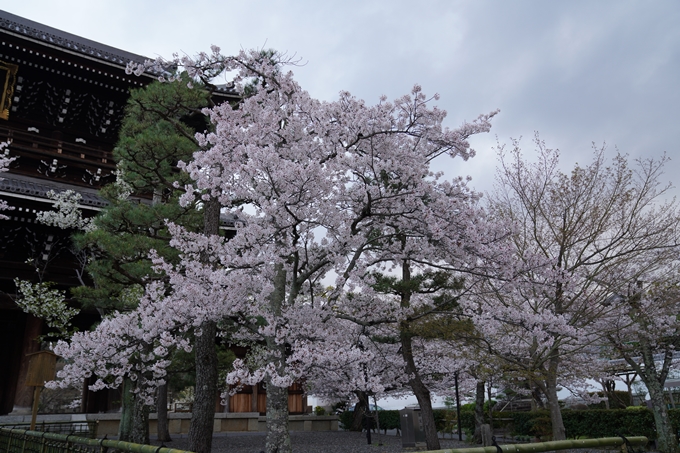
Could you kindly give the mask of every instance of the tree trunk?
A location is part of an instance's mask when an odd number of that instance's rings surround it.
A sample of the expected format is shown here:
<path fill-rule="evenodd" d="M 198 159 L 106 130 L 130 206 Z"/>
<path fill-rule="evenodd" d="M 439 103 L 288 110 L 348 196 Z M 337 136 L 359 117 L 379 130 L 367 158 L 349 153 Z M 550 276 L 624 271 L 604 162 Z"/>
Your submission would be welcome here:
<path fill-rule="evenodd" d="M 485 397 L 485 381 L 477 381 L 476 385 L 474 417 L 475 423 L 475 429 L 473 439 L 474 444 L 482 444 L 482 426 L 484 423 L 484 413 L 483 408 Z"/>
<path fill-rule="evenodd" d="M 135 398 L 133 417 L 131 442 L 146 445 L 150 444 L 149 433 L 149 406 L 145 404 L 144 399 L 137 395 Z"/>
<path fill-rule="evenodd" d="M 638 372 L 643 382 L 647 387 L 652 405 L 652 410 L 654 418 L 657 435 L 657 449 L 663 453 L 677 453 L 680 451 L 677 441 L 669 416 L 664 396 L 664 385 L 672 360 L 673 352 L 670 348 L 665 351 L 663 363 L 660 369 L 657 369 L 656 361 L 654 358 L 654 351 L 648 339 L 641 335 L 640 342 L 641 354 L 643 358 L 644 368 L 638 367 Z"/>
<path fill-rule="evenodd" d="M 268 376 L 267 381 L 267 412 L 266 416 L 267 430 L 266 444 L 265 449 L 266 453 L 292 453 L 292 448 L 288 428 L 289 417 L 288 408 L 288 389 L 274 386 L 271 382 L 271 380 Z"/>
<path fill-rule="evenodd" d="M 134 387 L 133 382 L 129 377 L 125 377 L 123 381 L 121 393 L 121 419 L 119 424 L 118 437 L 119 440 L 124 441 L 131 442 L 132 438 L 133 420 L 135 401 L 136 398 L 133 392 Z"/>
<path fill-rule="evenodd" d="M 605 409 L 609 410 L 611 407 L 612 400 L 611 402 L 610 386 L 611 380 L 605 379 L 601 379 L 603 380 L 598 380 L 603 390 L 603 393 L 605 405 Z"/>
<path fill-rule="evenodd" d="M 189 450 L 198 453 L 211 453 L 215 409 L 215 402 L 218 390 L 217 383 L 218 376 L 217 361 L 217 355 L 215 346 L 216 330 L 216 322 L 208 321 L 201 326 L 201 334 L 195 337 L 194 345 L 196 372 L 195 395 L 189 432 Z"/>
<path fill-rule="evenodd" d="M 196 374 L 195 395 L 189 434 L 189 450 L 198 453 L 210 453 L 211 449 L 215 411 L 215 402 L 218 391 L 217 379 L 218 381 L 217 354 L 215 341 L 217 329 L 215 321 L 206 321 L 200 327 L 201 334 L 196 336 L 194 345 Z M 204 203 L 204 235 L 209 236 L 219 234 L 220 203 L 213 198 Z M 204 258 L 205 263 L 208 259 L 207 254 Z"/>
<path fill-rule="evenodd" d="M 411 336 L 406 326 L 402 325 L 400 334 L 401 344 L 402 356 L 406 364 L 406 373 L 412 377 L 409 380 L 409 385 L 417 399 L 419 404 L 424 433 L 428 450 L 440 450 L 440 446 L 432 409 L 430 392 L 426 385 L 423 383 L 414 361 Z"/>
<path fill-rule="evenodd" d="M 169 433 L 168 414 L 167 408 L 168 392 L 168 388 L 167 383 L 158 387 L 157 392 L 157 435 L 158 441 L 165 442 L 169 442 L 172 440 Z"/>
<path fill-rule="evenodd" d="M 121 415 L 119 426 L 118 436 L 119 440 L 136 443 L 145 444 L 149 444 L 149 425 L 148 420 L 149 408 L 144 404 L 144 400 L 138 396 L 135 392 L 138 380 L 134 381 L 127 376 L 123 381 L 123 385 L 121 395 L 122 400 Z"/>
<path fill-rule="evenodd" d="M 433 413 L 431 401 L 431 395 L 429 390 L 422 382 L 419 375 L 409 381 L 411 387 L 418 401 L 420 407 L 421 415 L 426 440 L 427 450 L 437 450 L 441 449 Z"/>
<path fill-rule="evenodd" d="M 640 376 L 647 387 L 652 405 L 652 409 L 657 436 L 657 449 L 663 453 L 678 453 L 679 450 L 673 428 L 669 419 L 668 412 L 664 397 L 663 386 L 652 376 L 648 375 L 653 373 L 642 372 Z"/>
<path fill-rule="evenodd" d="M 406 366 L 406 373 L 410 376 L 409 385 L 418 401 L 421 413 L 421 417 L 428 450 L 440 450 L 440 446 L 432 409 L 430 391 L 421 379 L 418 369 L 415 363 L 413 351 L 411 327 L 409 321 L 402 321 L 399 326 L 402 356 Z M 405 283 L 411 281 L 410 265 L 408 260 L 404 260 L 402 267 L 402 281 Z M 400 305 L 405 308 L 410 306 L 411 291 L 407 289 L 402 291 Z"/>
<path fill-rule="evenodd" d="M 288 407 L 288 389 L 275 386 L 271 383 L 271 375 L 264 380 L 267 384 L 267 412 L 266 416 L 267 428 L 266 453 L 291 453 L 292 449 L 288 427 L 289 418 Z M 276 274 L 274 280 L 274 289 L 269 298 L 269 307 L 274 318 L 280 317 L 282 313 L 282 308 L 286 295 L 286 270 L 279 263 L 276 267 Z M 287 355 L 285 345 L 278 343 L 274 335 L 266 337 L 266 341 L 268 352 L 268 361 L 273 364 L 277 373 L 282 376 L 286 375 L 285 362 Z"/>
<path fill-rule="evenodd" d="M 493 410 L 494 406 L 492 402 L 492 384 L 491 379 L 488 383 L 488 387 L 487 387 L 489 407 L 488 412 L 489 425 L 492 432 L 493 434 Z"/>
<path fill-rule="evenodd" d="M 566 434 L 560 407 L 559 404 L 557 392 L 557 384 L 556 373 L 550 373 L 546 381 L 546 392 L 548 400 L 548 406 L 550 413 L 550 418 L 552 426 L 552 432 L 553 440 L 566 440 Z M 551 358 L 551 363 L 552 361 L 554 358 Z"/>
<path fill-rule="evenodd" d="M 363 428 L 363 423 L 364 417 L 369 407 L 369 402 L 367 392 L 358 391 L 354 393 L 357 395 L 358 401 L 355 405 L 354 409 L 353 414 L 352 424 L 349 431 L 356 431 L 361 432 Z"/>
<path fill-rule="evenodd" d="M 532 380 L 530 380 L 529 383 L 531 390 L 531 409 L 534 410 L 545 409 L 545 406 L 540 387 Z"/>

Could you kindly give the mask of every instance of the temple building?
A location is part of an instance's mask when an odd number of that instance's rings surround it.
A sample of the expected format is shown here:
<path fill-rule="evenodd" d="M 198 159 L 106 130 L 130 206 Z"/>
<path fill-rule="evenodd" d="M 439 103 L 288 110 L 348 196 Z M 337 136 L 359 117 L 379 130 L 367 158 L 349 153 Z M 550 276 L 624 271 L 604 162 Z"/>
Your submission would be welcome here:
<path fill-rule="evenodd" d="M 33 281 L 52 281 L 60 290 L 76 286 L 86 277 L 71 247 L 70 231 L 36 223 L 36 212 L 51 210 L 52 202 L 46 195 L 50 190 L 60 192 L 70 189 L 82 194 L 81 205 L 84 215 L 94 215 L 106 204 L 97 194 L 98 189 L 112 180 L 115 170 L 112 153 L 130 89 L 143 86 L 153 80 L 151 73 L 138 77 L 124 74 L 127 61 L 143 62 L 146 58 L 60 31 L 0 10 L 0 82 L 3 88 L 0 104 L 0 142 L 9 142 L 8 155 L 15 158 L 8 172 L 0 174 L 0 196 L 14 209 L 3 213 L 11 218 L 0 222 L 0 324 L 0 362 L 4 371 L 0 376 L 0 414 L 23 412 L 31 407 L 33 390 L 23 385 L 28 365 L 26 355 L 38 350 L 40 346 L 35 339 L 46 329 L 42 321 L 24 313 L 15 305 L 15 278 Z M 96 321 L 97 313 L 85 313 L 75 322 L 87 324 Z M 101 404 L 88 409 L 102 410 Z"/>
<path fill-rule="evenodd" d="M 33 390 L 24 385 L 28 364 L 26 356 L 40 349 L 37 337 L 46 331 L 43 321 L 22 312 L 15 303 L 16 290 L 14 279 L 55 282 L 57 288 L 66 290 L 88 282 L 82 261 L 73 250 L 69 231 L 36 223 L 36 213 L 52 209 L 53 202 L 48 197 L 48 191 L 73 190 L 81 194 L 81 208 L 85 216 L 94 216 L 106 203 L 97 194 L 98 189 L 115 179 L 115 164 L 112 153 L 131 89 L 143 87 L 155 79 L 154 74 L 128 75 L 124 70 L 129 61 L 143 62 L 146 58 L 55 29 L 0 10 L 0 142 L 12 143 L 4 150 L 14 159 L 8 172 L 0 173 L 0 199 L 6 201 L 14 209 L 1 212 L 11 218 L 0 221 L 0 378 L 0 415 L 30 411 Z M 264 390 L 253 388 L 233 398 L 232 411 L 264 411 Z M 80 411 L 89 413 L 115 410 L 114 398 L 106 392 L 85 392 Z M 292 391 L 291 413 L 302 413 L 307 407 L 298 385 Z M 99 319 L 98 312 L 80 313 L 74 322 L 81 328 L 87 328 Z M 220 101 L 237 99 L 233 92 L 216 93 Z"/>

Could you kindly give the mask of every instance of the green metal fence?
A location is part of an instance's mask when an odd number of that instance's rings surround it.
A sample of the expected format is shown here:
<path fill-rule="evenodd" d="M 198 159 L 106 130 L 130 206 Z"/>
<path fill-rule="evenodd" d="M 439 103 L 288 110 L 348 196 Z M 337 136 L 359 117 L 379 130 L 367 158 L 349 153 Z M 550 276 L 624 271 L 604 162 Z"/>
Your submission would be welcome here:
<path fill-rule="evenodd" d="M 48 432 L 66 435 L 73 435 L 92 439 L 96 438 L 98 421 L 80 421 L 52 422 L 42 421 L 37 423 L 34 430 L 42 432 Z M 22 429 L 26 430 L 30 429 L 30 423 L 7 423 L 3 424 L 0 424 L 0 428 L 17 429 Z"/>
<path fill-rule="evenodd" d="M 19 429 L 0 428 L 0 452 L 9 453 L 106 453 L 108 449 L 114 449 L 121 452 L 138 453 L 192 453 L 180 450 L 150 445 L 145 445 L 106 439 L 89 439 L 70 435 L 66 435 L 47 432 L 31 431 Z"/>
<path fill-rule="evenodd" d="M 647 445 L 648 439 L 642 436 L 624 438 L 622 437 L 614 437 L 594 439 L 567 440 L 559 441 L 552 441 L 537 443 L 518 444 L 456 449 L 432 450 L 420 453 L 535 453 L 551 451 L 578 449 L 611 448 L 621 447 L 626 444 L 630 453 L 633 447 L 643 447 Z"/>

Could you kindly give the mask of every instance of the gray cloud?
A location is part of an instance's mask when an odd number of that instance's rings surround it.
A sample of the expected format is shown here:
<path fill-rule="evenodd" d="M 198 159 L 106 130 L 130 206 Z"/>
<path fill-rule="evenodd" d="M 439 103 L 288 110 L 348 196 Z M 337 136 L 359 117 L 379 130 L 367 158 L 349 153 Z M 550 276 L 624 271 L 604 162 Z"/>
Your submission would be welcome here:
<path fill-rule="evenodd" d="M 227 53 L 243 48 L 270 47 L 296 54 L 307 64 L 293 69 L 302 85 L 318 98 L 333 100 L 342 89 L 374 103 L 382 93 L 391 98 L 407 93 L 415 82 L 421 84 L 427 94 L 441 94 L 440 106 L 449 112 L 449 127 L 500 107 L 492 134 L 472 140 L 479 154 L 474 160 L 446 169 L 449 174 L 473 174 L 475 187 L 487 190 L 496 161 L 492 149 L 496 134 L 501 141 L 524 135 L 527 149 L 532 149 L 530 139 L 536 129 L 551 147 L 561 148 L 567 163 L 588 161 L 591 142 L 606 143 L 634 156 L 659 156 L 663 151 L 676 158 L 667 172 L 670 176 L 680 171 L 680 130 L 677 118 L 680 72 L 680 4 L 673 0 L 648 2 L 614 0 L 557 2 L 472 0 L 464 1 L 332 1 L 328 2 L 286 1 L 217 2 L 206 0 L 192 2 L 123 0 L 107 5 L 79 0 L 55 2 L 28 0 L 8 7 L 9 12 L 149 57 L 180 51 L 192 54 L 216 43 Z"/>

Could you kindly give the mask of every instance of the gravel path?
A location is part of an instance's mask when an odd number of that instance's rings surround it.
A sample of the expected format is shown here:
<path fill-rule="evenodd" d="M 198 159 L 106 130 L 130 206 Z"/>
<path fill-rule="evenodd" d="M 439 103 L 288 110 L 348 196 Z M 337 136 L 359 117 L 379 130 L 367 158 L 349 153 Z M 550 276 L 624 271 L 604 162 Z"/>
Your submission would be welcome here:
<path fill-rule="evenodd" d="M 382 435 L 378 437 L 374 432 L 372 436 L 372 445 L 367 444 L 366 434 L 346 431 L 325 431 L 323 432 L 291 432 L 291 438 L 293 453 L 395 453 L 404 451 L 402 448 L 401 437 L 390 435 Z M 213 439 L 212 453 L 258 453 L 264 450 L 266 432 L 235 432 L 222 435 L 216 435 Z M 188 449 L 188 438 L 174 436 L 172 442 L 166 443 L 167 447 L 179 449 Z M 470 445 L 457 440 L 441 439 L 441 448 L 469 447 Z M 380 439 L 382 446 L 377 445 Z M 157 445 L 157 442 L 151 442 Z"/>

